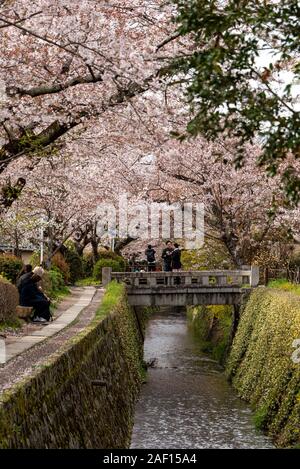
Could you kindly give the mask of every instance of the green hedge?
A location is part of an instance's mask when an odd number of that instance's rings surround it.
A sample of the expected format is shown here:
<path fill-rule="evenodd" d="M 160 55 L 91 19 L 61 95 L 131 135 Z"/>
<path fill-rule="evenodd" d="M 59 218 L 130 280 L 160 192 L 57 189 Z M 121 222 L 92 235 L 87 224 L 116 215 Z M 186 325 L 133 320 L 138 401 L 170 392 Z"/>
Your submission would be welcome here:
<path fill-rule="evenodd" d="M 83 258 L 73 249 L 68 249 L 68 250 L 64 255 L 65 259 L 69 266 L 70 272 L 70 282 L 74 284 L 77 280 L 82 279 L 85 275 L 85 264 Z"/>
<path fill-rule="evenodd" d="M 121 272 L 125 270 L 125 263 L 124 259 L 120 257 L 118 260 L 112 259 L 100 259 L 95 265 L 93 271 L 93 277 L 97 280 L 102 280 L 102 268 L 105 267 L 111 267 L 113 272 Z"/>
<path fill-rule="evenodd" d="M 117 254 L 117 253 L 110 250 L 103 249 L 99 249 L 98 252 L 98 258 L 96 263 L 95 264 L 93 253 L 91 252 L 84 254 L 82 261 L 83 261 L 83 271 L 84 277 L 89 277 L 93 275 L 94 269 L 97 262 L 104 260 L 113 260 L 118 262 L 121 267 L 121 271 L 127 270 L 126 269 L 126 260 L 121 256 Z"/>
<path fill-rule="evenodd" d="M 0 257 L 0 275 L 1 275 L 10 281 L 14 283 L 15 283 L 18 275 L 22 269 L 23 267 L 23 261 L 19 258 L 13 255 L 9 254 L 1 254 Z"/>
<path fill-rule="evenodd" d="M 265 430 L 276 439 L 279 445 L 286 446 L 295 446 L 300 443 L 300 363 L 294 363 L 291 356 L 295 350 L 293 343 L 295 339 L 300 339 L 300 297 L 294 294 L 280 290 L 259 288 L 252 293 L 241 316 L 239 327 L 233 344 L 227 365 L 227 374 L 240 396 L 250 402 L 256 411 L 255 421 L 258 427 Z"/>
<path fill-rule="evenodd" d="M 45 272 L 42 279 L 42 283 L 43 289 L 46 293 L 51 299 L 55 299 L 62 294 L 66 294 L 69 291 L 65 284 L 64 279 L 62 272 L 60 272 L 58 268 L 54 268 L 49 271 Z"/>

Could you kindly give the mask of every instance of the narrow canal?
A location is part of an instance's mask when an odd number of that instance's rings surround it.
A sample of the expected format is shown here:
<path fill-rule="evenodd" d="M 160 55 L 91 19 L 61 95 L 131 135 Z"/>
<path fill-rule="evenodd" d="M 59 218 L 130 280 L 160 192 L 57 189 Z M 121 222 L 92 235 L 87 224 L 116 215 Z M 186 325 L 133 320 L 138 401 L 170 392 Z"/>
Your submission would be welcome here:
<path fill-rule="evenodd" d="M 188 326 L 184 313 L 163 312 L 154 314 L 148 325 L 145 343 L 145 361 L 155 360 L 154 367 L 148 369 L 147 383 L 143 386 L 142 391 L 136 410 L 131 448 L 177 449 L 226 448 L 273 448 L 269 439 L 255 430 L 251 411 L 248 405 L 239 399 L 232 388 L 227 382 L 221 367 L 213 360 L 201 352 L 199 342 Z"/>

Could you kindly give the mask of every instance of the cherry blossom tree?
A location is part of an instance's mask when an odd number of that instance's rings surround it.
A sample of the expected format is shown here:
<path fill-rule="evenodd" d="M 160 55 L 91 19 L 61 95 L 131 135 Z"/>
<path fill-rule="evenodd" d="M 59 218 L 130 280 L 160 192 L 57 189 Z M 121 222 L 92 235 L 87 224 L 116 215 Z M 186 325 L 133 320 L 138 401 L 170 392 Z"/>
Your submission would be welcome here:
<path fill-rule="evenodd" d="M 31 165 L 39 164 L 40 159 L 60 150 L 67 140 L 75 139 L 100 120 L 111 110 L 116 114 L 133 99 L 157 87 L 158 75 L 161 65 L 156 53 L 159 46 L 164 43 L 170 32 L 170 18 L 174 8 L 162 1 L 151 1 L 133 0 L 128 7 L 118 0 L 108 2 L 92 0 L 60 2 L 56 0 L 36 0 L 32 2 L 18 1 L 2 1 L 0 7 L 0 32 L 2 47 L 0 53 L 1 112 L 0 117 L 0 172 L 4 172 L 14 161 L 26 157 L 31 159 Z M 26 172 L 6 180 L 6 191 L 2 191 L 2 205 L 8 207 L 19 194 L 26 183 Z M 81 155 L 82 149 L 78 144 L 77 155 Z"/>
<path fill-rule="evenodd" d="M 173 0 L 178 7 L 177 19 L 178 34 L 188 37 L 193 45 L 193 53 L 176 57 L 172 67 L 176 81 L 181 80 L 185 94 L 191 106 L 192 111 L 187 130 L 190 135 L 200 134 L 213 141 L 216 137 L 229 136 L 239 142 L 235 149 L 234 163 L 238 166 L 242 165 L 247 153 L 245 144 L 260 141 L 261 150 L 258 154 L 257 161 L 271 177 L 280 172 L 282 184 L 286 197 L 297 204 L 300 199 L 300 184 L 299 173 L 294 166 L 299 158 L 299 124 L 300 120 L 299 105 L 299 37 L 298 20 L 300 13 L 299 1 L 293 0 L 286 0 L 282 2 L 276 0 L 252 1 L 227 0 L 220 2 L 213 0 Z M 286 164 L 287 158 L 291 164 Z"/>
<path fill-rule="evenodd" d="M 203 202 L 205 206 L 206 239 L 223 244 L 235 266 L 251 263 L 259 259 L 262 254 L 270 253 L 277 242 L 292 243 L 299 230 L 299 211 L 294 207 L 286 205 L 282 194 L 278 189 L 278 181 L 280 177 L 270 179 L 256 164 L 257 153 L 260 151 L 260 147 L 248 146 L 246 164 L 242 169 L 236 170 L 232 164 L 234 156 L 234 142 L 225 145 L 223 141 L 210 143 L 202 139 L 196 142 L 178 143 L 177 152 L 174 146 L 158 163 L 163 178 L 161 183 L 170 193 L 172 202 L 172 197 Z M 174 192 L 174 185 L 178 188 Z"/>
<path fill-rule="evenodd" d="M 128 6 L 119 0 L 103 1 L 89 0 L 79 1 L 37 0 L 30 2 L 10 0 L 0 2 L 0 35 L 3 46 L 0 52 L 0 171 L 1 207 L 7 211 L 5 217 L 16 212 L 16 199 L 24 212 L 31 209 L 31 216 L 38 225 L 45 222 L 48 233 L 50 257 L 61 248 L 66 239 L 73 238 L 80 253 L 90 243 L 95 255 L 100 241 L 97 232 L 97 207 L 102 201 L 116 203 L 120 193 L 126 192 L 132 200 L 164 202 L 203 201 L 206 209 L 206 237 L 224 245 L 235 265 L 253 261 L 274 242 L 293 238 L 297 230 L 297 209 L 288 207 L 278 191 L 279 178 L 267 179 L 255 162 L 260 152 L 259 144 L 247 147 L 248 159 L 244 168 L 236 171 L 232 166 L 236 140 L 207 142 L 204 138 L 179 142 L 171 134 L 181 135 L 190 119 L 189 109 L 182 101 L 181 90 L 163 74 L 172 57 L 194 50 L 188 38 L 179 38 L 172 21 L 175 11 L 173 5 L 162 0 L 133 0 Z"/>

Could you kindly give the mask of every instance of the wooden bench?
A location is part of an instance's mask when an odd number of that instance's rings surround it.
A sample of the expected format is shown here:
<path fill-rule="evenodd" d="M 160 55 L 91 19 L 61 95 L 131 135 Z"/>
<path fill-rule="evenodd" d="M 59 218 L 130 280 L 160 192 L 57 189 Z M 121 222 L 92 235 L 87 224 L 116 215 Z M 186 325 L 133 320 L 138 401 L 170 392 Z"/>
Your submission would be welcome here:
<path fill-rule="evenodd" d="M 17 317 L 23 319 L 27 319 L 31 316 L 33 311 L 33 307 L 28 307 L 20 306 L 20 305 L 16 307 L 16 311 Z"/>

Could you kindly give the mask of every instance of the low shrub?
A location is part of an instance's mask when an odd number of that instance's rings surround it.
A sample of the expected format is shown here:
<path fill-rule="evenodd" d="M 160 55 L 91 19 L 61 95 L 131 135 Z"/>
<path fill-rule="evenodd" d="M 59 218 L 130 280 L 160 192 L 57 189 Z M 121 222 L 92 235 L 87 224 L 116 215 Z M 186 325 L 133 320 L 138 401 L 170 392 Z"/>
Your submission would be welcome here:
<path fill-rule="evenodd" d="M 72 284 L 76 282 L 77 280 L 82 279 L 85 275 L 83 258 L 73 249 L 72 248 L 68 249 L 64 255 L 65 259 L 68 264 L 69 268 L 69 280 Z"/>
<path fill-rule="evenodd" d="M 13 283 L 15 283 L 18 275 L 22 269 L 23 267 L 23 261 L 19 258 L 11 254 L 1 254 L 0 257 L 0 275 L 1 275 Z"/>
<path fill-rule="evenodd" d="M 93 258 L 92 253 L 86 253 L 88 254 L 84 254 L 82 261 L 83 267 L 83 276 L 86 277 L 91 277 L 93 274 L 93 269 L 95 264 Z"/>
<path fill-rule="evenodd" d="M 98 259 L 96 263 L 95 262 L 94 257 L 92 252 L 87 252 L 89 253 L 84 254 L 83 261 L 84 276 L 87 277 L 92 276 L 94 267 L 99 261 L 99 260 L 103 260 L 108 259 L 117 261 L 122 267 L 122 271 L 126 269 L 126 261 L 123 257 L 116 253 L 110 250 L 104 249 L 103 248 L 98 250 Z"/>
<path fill-rule="evenodd" d="M 102 280 L 102 268 L 105 267 L 111 267 L 113 272 L 121 272 L 125 270 L 125 262 L 122 262 L 118 260 L 111 259 L 107 258 L 109 259 L 100 259 L 95 265 L 93 271 L 93 277 L 97 280 Z M 124 261 L 121 257 L 120 260 Z"/>
<path fill-rule="evenodd" d="M 34 252 L 33 252 L 30 258 L 29 263 L 30 264 L 34 267 L 33 268 L 37 266 L 40 266 L 40 252 L 36 251 Z"/>
<path fill-rule="evenodd" d="M 55 266 L 62 273 L 63 277 L 65 283 L 68 283 L 70 279 L 70 269 L 69 265 L 62 254 L 60 253 L 56 253 L 53 257 L 51 261 L 52 266 L 52 270 L 54 269 L 55 271 Z"/>
<path fill-rule="evenodd" d="M 42 286 L 43 290 L 51 299 L 55 299 L 62 294 L 68 293 L 68 289 L 65 284 L 63 275 L 58 268 L 54 268 L 49 271 L 45 272 L 42 279 Z"/>
<path fill-rule="evenodd" d="M 125 260 L 120 255 L 113 251 L 106 249 L 100 249 L 98 252 L 100 260 L 101 259 L 112 259 L 117 260 L 121 259 Z"/>
<path fill-rule="evenodd" d="M 118 262 L 121 267 L 121 270 L 119 271 L 125 271 L 126 269 L 126 260 L 120 255 L 112 251 L 108 250 L 100 250 L 99 253 L 100 259 L 98 260 L 110 259 Z"/>
<path fill-rule="evenodd" d="M 0 278 L 0 322 L 7 321 L 14 321 L 16 318 L 16 307 L 19 302 L 19 297 L 17 288 L 4 278 Z"/>

